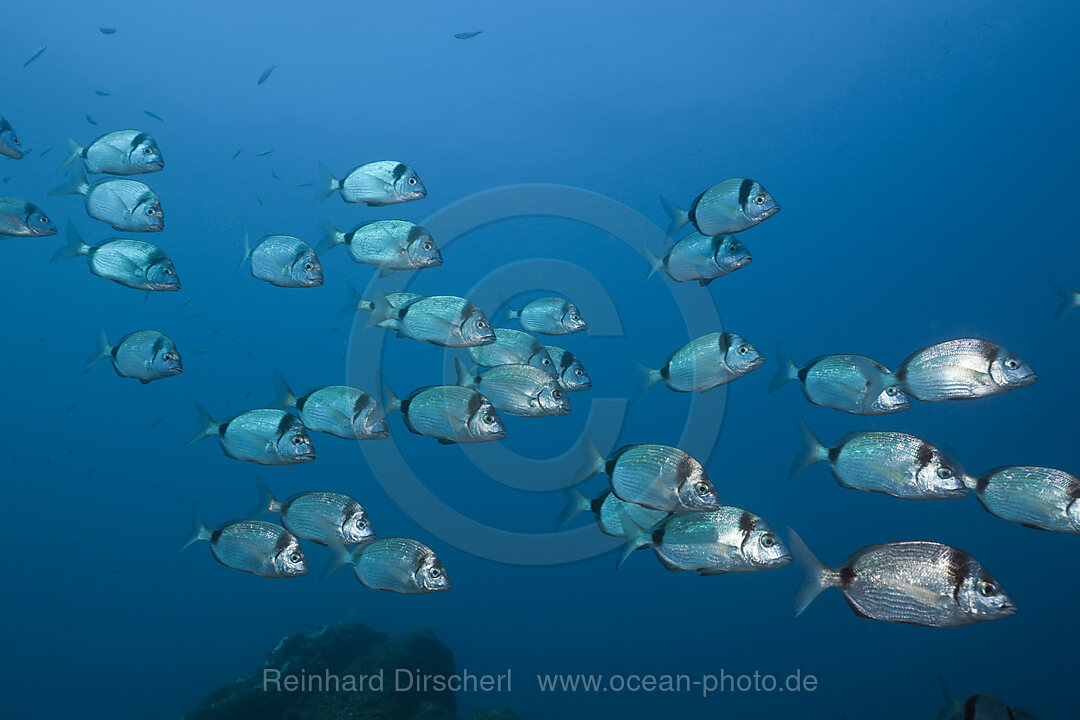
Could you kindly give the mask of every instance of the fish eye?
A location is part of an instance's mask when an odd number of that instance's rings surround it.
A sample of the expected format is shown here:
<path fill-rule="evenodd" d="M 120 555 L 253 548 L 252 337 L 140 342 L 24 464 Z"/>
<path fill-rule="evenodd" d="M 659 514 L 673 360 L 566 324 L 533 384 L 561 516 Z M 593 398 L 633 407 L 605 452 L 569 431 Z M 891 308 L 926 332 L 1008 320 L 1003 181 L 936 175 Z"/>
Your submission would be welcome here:
<path fill-rule="evenodd" d="M 425 242 L 422 247 L 426 251 L 431 251 L 435 248 L 434 247 L 433 243 L 429 242 Z"/>
<path fill-rule="evenodd" d="M 772 547 L 776 543 L 774 536 L 770 533 L 765 533 L 761 538 L 761 545 L 767 548 Z"/>
<path fill-rule="evenodd" d="M 358 520 L 356 524 L 357 528 L 361 529 L 365 529 L 367 527 L 368 523 L 364 520 Z"/>
<path fill-rule="evenodd" d="M 553 390 L 551 394 L 554 399 L 560 399 L 563 397 L 563 393 L 559 390 L 555 389 L 557 390 Z"/>
<path fill-rule="evenodd" d="M 153 154 L 153 149 L 150 147 L 145 147 L 143 151 L 145 155 L 149 155 Z"/>
<path fill-rule="evenodd" d="M 39 217 L 39 221 L 44 224 L 49 224 L 49 218 L 43 215 Z"/>
<path fill-rule="evenodd" d="M 749 348 L 746 346 L 742 346 L 738 349 L 738 353 L 741 354 L 745 355 L 749 352 Z"/>
<path fill-rule="evenodd" d="M 494 424 L 495 420 L 495 415 L 491 412 L 487 412 L 482 417 L 483 421 L 487 424 Z"/>
<path fill-rule="evenodd" d="M 548 366 L 552 365 L 552 363 L 550 359 L 544 358 L 546 359 L 542 359 L 541 363 Z"/>
<path fill-rule="evenodd" d="M 886 389 L 886 393 L 890 396 L 895 396 L 899 394 L 899 390 L 896 386 L 891 386 Z"/>
<path fill-rule="evenodd" d="M 978 583 L 978 592 L 985 597 L 989 597 L 998 593 L 997 589 L 994 583 L 985 580 Z"/>
<path fill-rule="evenodd" d="M 942 479 L 947 479 L 953 476 L 953 472 L 951 468 L 945 467 L 940 467 L 937 471 L 937 476 Z"/>
<path fill-rule="evenodd" d="M 411 177 L 407 180 L 409 184 L 414 186 L 418 184 L 418 179 L 415 177 Z"/>
<path fill-rule="evenodd" d="M 296 446 L 302 445 L 305 441 L 303 437 L 297 435 L 292 438 L 292 443 Z"/>
<path fill-rule="evenodd" d="M 289 555 L 289 561 L 294 564 L 298 564 L 301 559 L 300 553 L 294 552 Z"/>
<path fill-rule="evenodd" d="M 1005 367 L 1011 370 L 1017 369 L 1020 364 L 1017 360 L 1013 358 L 1009 358 L 1004 363 Z"/>
<path fill-rule="evenodd" d="M 575 369 L 574 374 L 579 377 L 584 376 L 584 371 L 580 369 Z"/>
<path fill-rule="evenodd" d="M 434 579 L 438 579 L 442 574 L 441 570 L 437 568 L 433 567 L 428 570 L 429 576 Z"/>
<path fill-rule="evenodd" d="M 174 274 L 173 270 L 169 268 L 165 267 L 167 268 L 164 268 L 163 273 L 168 276 L 170 276 Z"/>
<path fill-rule="evenodd" d="M 696 492 L 700 495 L 704 495 L 708 494 L 710 490 L 710 484 L 704 481 L 700 481 L 695 484 L 694 488 Z"/>
<path fill-rule="evenodd" d="M 759 205 L 763 204 L 766 200 L 766 197 L 762 194 L 760 194 L 755 197 L 754 201 Z"/>
<path fill-rule="evenodd" d="M 476 327 L 480 329 L 485 329 L 489 326 L 486 322 L 482 320 L 478 320 L 476 323 Z"/>
<path fill-rule="evenodd" d="M 304 269 L 307 271 L 311 271 L 314 267 L 312 263 L 309 262 L 304 265 Z"/>

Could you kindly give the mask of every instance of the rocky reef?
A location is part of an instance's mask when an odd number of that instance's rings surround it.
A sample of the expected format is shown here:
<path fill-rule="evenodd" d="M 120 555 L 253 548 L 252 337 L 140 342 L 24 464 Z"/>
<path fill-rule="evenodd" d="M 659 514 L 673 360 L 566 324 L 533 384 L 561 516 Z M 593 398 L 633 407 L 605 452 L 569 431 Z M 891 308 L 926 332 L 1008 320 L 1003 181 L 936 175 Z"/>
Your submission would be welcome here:
<path fill-rule="evenodd" d="M 361 624 L 340 623 L 324 627 L 312 633 L 284 637 L 266 656 L 263 667 L 255 669 L 210 693 L 193 709 L 182 716 L 182 720 L 458 720 L 454 683 L 444 681 L 457 676 L 452 652 L 427 629 L 395 640 Z M 519 720 L 518 716 L 506 708 L 479 711 L 472 720 Z"/>

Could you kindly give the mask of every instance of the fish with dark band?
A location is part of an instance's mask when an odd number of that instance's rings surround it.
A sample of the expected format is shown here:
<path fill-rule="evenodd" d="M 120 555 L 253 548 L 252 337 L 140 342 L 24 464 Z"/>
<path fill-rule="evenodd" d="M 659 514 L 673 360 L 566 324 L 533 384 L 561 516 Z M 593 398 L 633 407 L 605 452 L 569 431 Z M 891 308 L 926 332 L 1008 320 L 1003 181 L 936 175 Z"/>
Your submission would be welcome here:
<path fill-rule="evenodd" d="M 422 182 L 414 170 L 406 164 L 394 161 L 379 161 L 357 166 L 343 180 L 339 180 L 324 166 L 320 164 L 321 180 L 321 189 L 315 199 L 316 203 L 321 202 L 335 192 L 339 192 L 344 201 L 350 203 L 362 203 L 376 207 L 418 200 L 426 197 L 426 190 Z"/>
<path fill-rule="evenodd" d="M 92 184 L 87 181 L 82 165 L 73 166 L 71 181 L 50 191 L 50 195 L 78 194 L 83 196 L 87 214 L 91 217 L 106 223 L 118 231 L 139 232 L 158 232 L 164 229 L 164 216 L 159 197 L 145 184 L 134 180 L 111 178 Z"/>
<path fill-rule="evenodd" d="M 153 244 L 126 238 L 114 238 L 92 246 L 85 243 L 70 220 L 67 227 L 68 243 L 54 255 L 51 262 L 85 256 L 92 274 L 134 289 L 150 291 L 177 291 L 182 287 L 172 261 L 163 250 Z"/>
<path fill-rule="evenodd" d="M 0 239 L 11 237 L 46 237 L 55 235 L 57 231 L 56 227 L 45 213 L 37 206 L 20 198 L 6 197 L 0 197 Z"/>
<path fill-rule="evenodd" d="M 403 399 L 399 398 L 384 381 L 383 386 L 383 400 L 388 413 L 401 412 L 407 427 L 412 433 L 434 437 L 442 444 L 486 442 L 503 439 L 507 434 L 504 424 L 492 403 L 476 390 L 459 386 L 431 386 L 419 388 Z"/>
<path fill-rule="evenodd" d="M 347 386 L 321 386 L 301 395 L 294 393 L 279 371 L 275 371 L 274 380 L 277 393 L 276 404 L 286 409 L 293 408 L 297 410 L 304 425 L 308 430 L 327 433 L 341 438 L 357 440 L 382 439 L 388 437 L 389 433 L 383 412 L 375 398 L 359 389 Z"/>
<path fill-rule="evenodd" d="M 8 120 L 0 115 L 0 154 L 13 159 L 22 159 L 28 150 L 22 146 L 14 129 Z"/>
<path fill-rule="evenodd" d="M 421 226 L 403 220 L 383 220 L 361 225 L 346 233 L 328 223 L 324 223 L 324 239 L 317 248 L 320 256 L 341 244 L 345 246 L 354 262 L 373 265 L 381 269 L 380 277 L 385 277 L 396 271 L 412 270 L 437 267 L 444 263 L 440 252 L 430 233 Z"/>
<path fill-rule="evenodd" d="M 359 582 L 369 588 L 408 594 L 444 592 L 450 590 L 451 584 L 445 569 L 433 550 L 418 541 L 405 538 L 386 538 L 372 541 L 350 551 L 339 545 L 334 546 L 334 558 L 323 574 L 327 575 L 343 565 L 351 565 Z"/>
<path fill-rule="evenodd" d="M 515 415 L 527 417 L 543 417 L 568 415 L 571 411 L 570 400 L 556 377 L 538 368 L 525 364 L 500 365 L 481 372 L 475 375 L 469 372 L 460 359 L 456 359 L 457 384 L 475 389 L 484 395 L 498 410 Z"/>
<path fill-rule="evenodd" d="M 249 261 L 252 276 L 276 286 L 296 288 L 315 287 L 323 284 L 323 269 L 315 251 L 307 243 L 296 237 L 285 235 L 265 235 L 253 249 L 250 245 L 248 234 L 244 234 L 244 254 L 240 264 L 241 270 Z"/>
<path fill-rule="evenodd" d="M 159 331 L 147 330 L 134 332 L 125 336 L 114 346 L 110 344 L 104 330 L 99 333 L 99 348 L 88 360 L 83 370 L 84 374 L 100 361 L 110 359 L 117 376 L 137 379 L 144 385 L 156 380 L 171 377 L 182 373 L 183 369 L 181 358 L 176 346 L 171 339 Z"/>
<path fill-rule="evenodd" d="M 764 364 L 765 359 L 755 347 L 739 335 L 732 333 L 712 333 L 696 339 L 669 355 L 664 365 L 658 369 L 640 366 L 641 381 L 638 396 L 642 396 L 655 384 L 663 382 L 671 389 L 677 392 L 704 392 L 725 384 L 745 375 Z"/>
<path fill-rule="evenodd" d="M 257 85 L 261 85 L 269 78 L 272 73 L 276 68 L 276 65 L 272 65 L 262 72 L 257 82 Z"/>
<path fill-rule="evenodd" d="M 198 512 L 193 510 L 193 530 L 180 548 L 182 550 L 197 542 L 209 541 L 214 558 L 220 563 L 228 567 L 264 577 L 296 577 L 306 575 L 309 571 L 304 553 L 296 537 L 280 525 L 256 520 L 240 520 L 227 523 L 213 530 L 205 525 Z"/>
<path fill-rule="evenodd" d="M 189 445 L 209 437 L 217 437 L 224 454 L 231 458 L 266 465 L 290 465 L 316 460 L 316 453 L 306 429 L 299 419 L 281 409 L 256 409 L 243 412 L 222 423 L 218 423 L 200 406 L 196 403 L 200 421 L 200 430 L 186 443 Z"/>
<path fill-rule="evenodd" d="M 807 400 L 814 404 L 829 407 L 853 414 L 874 415 L 894 413 L 910 409 L 911 403 L 900 382 L 887 368 L 871 358 L 859 355 L 844 354 L 819 356 L 800 368 L 783 347 L 778 347 L 777 355 L 780 366 L 770 385 L 769 392 L 773 392 L 794 380 L 798 381 Z"/>
<path fill-rule="evenodd" d="M 987 511 L 1003 519 L 1021 524 L 1030 528 L 1069 533 L 1080 533 L 1080 479 L 1066 472 L 1052 468 L 1028 466 L 1008 466 L 994 469 L 979 476 L 972 484 L 976 496 Z"/>
<path fill-rule="evenodd" d="M 374 323 L 378 327 L 397 331 L 397 336 L 446 347 L 474 347 L 493 344 L 496 340 L 496 335 L 492 330 L 489 322 L 482 310 L 466 299 L 455 296 L 427 296 L 409 303 L 397 310 L 389 308 L 384 297 L 379 294 L 373 302 L 372 319 L 385 318 Z"/>
<path fill-rule="evenodd" d="M 589 513 L 594 515 L 599 528 L 603 533 L 615 537 L 624 537 L 636 531 L 638 527 L 650 528 L 670 514 L 665 511 L 652 510 L 620 499 L 607 487 L 596 498 L 589 498 L 574 487 L 566 488 L 567 502 L 557 521 L 557 527 L 563 527 L 580 514 Z M 628 516 L 631 522 L 626 523 L 624 516 Z"/>
<path fill-rule="evenodd" d="M 86 173 L 91 174 L 105 173 L 122 176 L 155 172 L 162 170 L 165 165 L 162 153 L 153 137 L 147 133 L 137 130 L 121 130 L 108 133 L 97 138 L 84 148 L 71 138 L 68 139 L 69 155 L 58 171 L 62 171 L 77 160 L 81 160 Z"/>
<path fill-rule="evenodd" d="M 682 210 L 661 196 L 664 209 L 671 219 L 667 234 L 670 240 L 682 227 L 689 223 L 702 235 L 711 236 L 741 232 L 754 226 L 776 214 L 781 208 L 769 193 L 756 181 L 745 178 L 734 178 L 720 183 L 706 190 L 693 200 L 688 210 Z"/>
<path fill-rule="evenodd" d="M 661 258 L 653 254 L 646 248 L 642 248 L 650 267 L 649 277 L 662 268 L 670 278 L 678 282 L 697 282 L 703 287 L 708 285 L 715 279 L 740 269 L 752 261 L 752 255 L 734 235 L 727 234 L 710 237 L 694 232 L 681 239 Z"/>
<path fill-rule="evenodd" d="M 869 619 L 934 627 L 950 627 L 1004 618 L 1016 613 L 1016 604 L 979 562 L 963 551 L 940 543 L 921 541 L 897 542 L 866 546 L 852 554 L 841 568 L 833 569 L 821 563 L 794 531 L 790 531 L 790 543 L 794 558 L 804 572 L 803 582 L 796 595 L 795 614 L 799 615 L 825 589 L 835 587 L 842 592 L 851 608 L 858 616 Z"/>
<path fill-rule="evenodd" d="M 923 401 L 960 400 L 991 396 L 1034 383 L 1038 379 L 1032 368 L 1004 347 L 987 340 L 964 338 L 939 343 L 917 351 L 902 362 L 895 374 L 906 394 Z"/>
<path fill-rule="evenodd" d="M 529 302 L 519 310 L 509 309 L 508 319 L 517 319 L 524 331 L 552 335 L 564 335 L 588 330 L 588 325 L 578 309 L 572 302 L 558 297 L 538 298 Z"/>
<path fill-rule="evenodd" d="M 345 545 L 354 545 L 375 539 L 376 535 L 365 510 L 358 502 L 349 496 L 333 492 L 313 491 L 298 493 L 283 501 L 278 501 L 261 479 L 257 481 L 258 501 L 248 514 L 250 520 L 269 513 L 279 514 L 283 526 L 296 537 L 312 541 L 322 545 L 330 545 L 334 540 Z"/>
<path fill-rule="evenodd" d="M 470 359 L 476 364 L 485 367 L 491 367 L 507 364 L 524 364 L 531 365 L 557 376 L 558 370 L 543 344 L 527 333 L 507 328 L 497 328 L 493 334 L 494 341 L 481 346 L 469 348 Z"/>
<path fill-rule="evenodd" d="M 592 384 L 591 379 L 580 360 L 572 353 L 560 347 L 545 345 L 544 348 L 552 361 L 557 372 L 560 382 L 564 389 L 570 392 L 581 391 L 591 388 Z"/>

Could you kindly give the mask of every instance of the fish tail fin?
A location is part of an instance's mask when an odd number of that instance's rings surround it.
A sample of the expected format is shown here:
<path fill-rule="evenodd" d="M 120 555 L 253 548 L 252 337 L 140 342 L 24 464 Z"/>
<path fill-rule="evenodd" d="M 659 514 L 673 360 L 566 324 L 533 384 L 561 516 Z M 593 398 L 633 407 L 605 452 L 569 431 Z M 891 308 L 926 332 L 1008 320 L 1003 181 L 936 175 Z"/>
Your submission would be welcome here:
<path fill-rule="evenodd" d="M 634 399 L 639 400 L 645 396 L 651 388 L 663 379 L 661 370 L 648 367 L 640 363 L 634 362 L 635 369 L 638 375 L 638 386 L 636 390 Z"/>
<path fill-rule="evenodd" d="M 563 490 L 566 497 L 566 504 L 560 513 L 557 520 L 556 528 L 561 528 L 567 525 L 577 516 L 590 510 L 592 501 L 574 485 L 569 485 Z"/>
<path fill-rule="evenodd" d="M 212 417 L 197 401 L 195 405 L 199 417 L 200 429 L 185 444 L 190 445 L 206 438 L 215 436 L 220 434 L 221 425 L 215 421 Z"/>
<path fill-rule="evenodd" d="M 275 367 L 273 378 L 276 393 L 273 405 L 277 407 L 286 408 L 295 408 L 298 402 L 298 398 L 290 387 L 279 369 Z"/>
<path fill-rule="evenodd" d="M 964 706 L 963 702 L 952 690 L 946 683 L 943 678 L 939 677 L 939 682 L 945 702 L 945 706 L 938 715 L 938 720 L 950 720 L 954 717 L 963 715 Z"/>
<path fill-rule="evenodd" d="M 66 159 L 58 168 L 56 172 L 60 173 L 64 171 L 83 154 L 84 148 L 78 144 L 75 140 L 69 137 L 67 140 L 68 148 L 68 155 Z"/>
<path fill-rule="evenodd" d="M 204 522 L 201 517 L 196 505 L 193 504 L 192 511 L 192 527 L 191 531 L 179 549 L 181 551 L 193 544 L 202 541 L 209 541 L 212 535 L 212 531 Z"/>
<path fill-rule="evenodd" d="M 237 273 L 243 270 L 244 266 L 251 260 L 253 251 L 250 242 L 249 232 L 245 229 L 243 241 L 243 254 L 237 269 Z"/>
<path fill-rule="evenodd" d="M 313 206 L 322 202 L 340 188 L 340 181 L 321 163 L 319 163 L 320 178 L 319 189 L 313 202 Z"/>
<path fill-rule="evenodd" d="M 520 311 L 512 308 L 508 306 L 507 309 L 507 319 L 510 320 L 520 319 Z"/>
<path fill-rule="evenodd" d="M 455 358 L 456 385 L 468 387 L 473 385 L 475 381 L 475 377 L 468 369 L 464 362 L 459 358 Z"/>
<path fill-rule="evenodd" d="M 383 400 L 387 415 L 396 412 L 400 412 L 402 407 L 402 403 L 400 399 L 395 393 L 384 376 L 380 373 L 378 378 Z"/>
<path fill-rule="evenodd" d="M 371 307 L 369 316 L 364 327 L 371 327 L 391 318 L 391 314 L 390 307 L 384 292 L 377 286 L 372 286 L 372 298 L 370 302 Z"/>
<path fill-rule="evenodd" d="M 1062 304 L 1057 308 L 1054 319 L 1058 321 L 1062 320 L 1071 314 L 1073 310 L 1080 306 L 1080 293 L 1066 286 L 1052 281 L 1052 287 L 1062 300 Z"/>
<path fill-rule="evenodd" d="M 670 223 L 667 229 L 666 234 L 668 241 L 672 239 L 678 231 L 686 225 L 689 220 L 689 215 L 687 211 L 678 207 L 661 195 L 660 200 L 664 210 L 670 219 Z"/>
<path fill-rule="evenodd" d="M 775 391 L 787 384 L 789 382 L 798 378 L 799 368 L 792 359 L 786 348 L 782 344 L 777 344 L 777 361 L 780 367 L 772 379 L 769 388 L 770 393 Z"/>
<path fill-rule="evenodd" d="M 351 315 L 361 310 L 373 313 L 374 305 L 371 301 L 365 300 L 359 290 L 350 282 L 346 285 L 349 293 L 349 301 L 341 310 L 340 315 Z"/>
<path fill-rule="evenodd" d="M 574 475 L 574 483 L 575 485 L 594 475 L 603 472 L 606 460 L 597 447 L 590 433 L 586 431 L 582 438 L 582 445 L 585 457 L 584 462 Z"/>
<path fill-rule="evenodd" d="M 320 256 L 340 245 L 345 243 L 345 234 L 329 222 L 322 222 L 323 237 L 315 249 L 316 254 Z"/>
<path fill-rule="evenodd" d="M 789 545 L 793 558 L 803 572 L 803 578 L 795 597 L 795 616 L 800 615 L 822 591 L 836 584 L 836 571 L 832 570 L 822 563 L 793 529 L 789 527 Z"/>
<path fill-rule="evenodd" d="M 110 357 L 113 350 L 113 348 L 109 342 L 104 329 L 99 329 L 98 344 L 97 350 L 88 358 L 83 370 L 83 374 L 87 373 L 95 364 Z"/>
<path fill-rule="evenodd" d="M 800 416 L 800 438 L 801 444 L 799 453 L 793 462 L 789 471 L 789 478 L 793 477 L 814 464 L 828 458 L 828 448 L 823 446 L 804 419 Z"/>
<path fill-rule="evenodd" d="M 642 252 L 650 266 L 650 269 L 646 277 L 647 280 L 663 267 L 664 263 L 663 258 L 655 254 L 648 249 L 648 247 L 643 245 L 642 248 Z"/>
<path fill-rule="evenodd" d="M 324 580 L 343 566 L 353 564 L 357 558 L 360 550 L 353 552 L 346 548 L 340 536 L 340 531 L 335 527 L 331 527 L 328 521 L 326 534 L 331 554 L 331 558 L 323 569 L 320 576 Z"/>
<path fill-rule="evenodd" d="M 67 239 L 67 244 L 56 252 L 50 260 L 52 264 L 63 260 L 87 255 L 91 247 L 85 243 L 72 222 L 69 220 L 66 227 Z"/>
<path fill-rule="evenodd" d="M 48 193 L 50 196 L 69 195 L 75 194 L 82 195 L 88 191 L 90 186 L 87 180 L 85 171 L 81 164 L 73 165 L 70 178 L 68 182 L 56 187 Z"/>
<path fill-rule="evenodd" d="M 621 547 L 619 556 L 616 561 L 616 569 L 617 571 L 633 552 L 652 543 L 650 536 L 651 528 L 645 528 L 635 522 L 625 509 L 619 508 L 620 523 L 624 532 L 625 543 Z"/>
<path fill-rule="evenodd" d="M 256 488 L 258 496 L 258 501 L 245 516 L 248 519 L 256 519 L 268 513 L 274 513 L 282 511 L 282 504 L 275 498 L 270 490 L 261 477 L 256 476 Z"/>

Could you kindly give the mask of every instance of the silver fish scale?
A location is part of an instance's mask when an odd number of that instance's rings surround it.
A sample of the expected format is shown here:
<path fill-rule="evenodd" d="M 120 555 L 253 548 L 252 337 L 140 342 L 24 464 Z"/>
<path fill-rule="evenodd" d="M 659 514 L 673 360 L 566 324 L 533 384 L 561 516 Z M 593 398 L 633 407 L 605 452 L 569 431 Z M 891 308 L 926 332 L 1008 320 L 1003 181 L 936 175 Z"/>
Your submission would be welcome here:
<path fill-rule="evenodd" d="M 160 332 L 147 330 L 134 332 L 122 338 L 115 348 L 112 358 L 114 367 L 119 375 L 126 377 L 132 377 L 142 379 L 152 379 L 149 366 L 155 355 L 154 347 L 161 341 L 165 342 L 164 347 L 173 347 L 172 341 Z"/>
<path fill-rule="evenodd" d="M 466 317 L 477 310 L 476 306 L 466 299 L 454 296 L 429 296 L 406 305 L 399 321 L 403 334 L 412 339 L 448 346 L 462 346 L 465 341 L 461 331 L 461 326 Z"/>
<path fill-rule="evenodd" d="M 890 372 L 887 368 L 871 358 L 855 355 L 830 355 L 817 358 L 807 365 L 802 385 L 807 399 L 816 404 L 839 409 L 862 411 L 867 401 L 875 399 L 868 394 L 872 388 L 878 386 L 884 376 Z M 876 378 L 867 373 L 875 371 L 880 374 Z"/>
<path fill-rule="evenodd" d="M 281 460 L 278 456 L 276 444 L 281 434 L 279 426 L 283 418 L 293 418 L 282 410 L 272 409 L 253 409 L 245 412 L 231 419 L 226 425 L 224 434 L 219 438 L 222 449 L 228 456 L 238 459 L 251 461 L 262 464 L 280 464 Z"/>
<path fill-rule="evenodd" d="M 229 567 L 270 577 L 275 577 L 279 575 L 275 570 L 272 562 L 277 550 L 284 545 L 295 543 L 295 538 L 281 526 L 269 522 L 253 520 L 231 522 L 215 532 L 216 537 L 211 544 L 213 554 L 218 561 Z"/>
<path fill-rule="evenodd" d="M 329 543 L 328 525 L 339 530 L 347 518 L 361 508 L 357 502 L 346 495 L 330 492 L 315 491 L 302 493 L 291 498 L 285 503 L 281 514 L 282 522 L 289 531 L 299 537 L 325 545 Z M 340 531 L 336 538 L 340 540 Z"/>
<path fill-rule="evenodd" d="M 96 275 L 109 279 L 123 280 L 128 282 L 145 281 L 145 272 L 154 264 L 166 258 L 165 253 L 155 245 L 139 241 L 126 239 L 117 239 L 89 248 L 89 263 L 91 271 Z"/>
<path fill-rule="evenodd" d="M 723 333 L 712 333 L 693 340 L 669 356 L 666 364 L 667 370 L 666 384 L 672 389 L 681 392 L 705 391 L 726 383 L 739 376 L 726 365 L 726 352 L 727 342 L 723 343 L 725 350 L 721 349 Z"/>
<path fill-rule="evenodd" d="M 549 373 L 529 365 L 516 364 L 497 366 L 480 373 L 474 385 L 497 409 L 523 416 L 537 417 L 548 414 L 536 401 L 537 396 L 544 390 L 550 388 L 555 389 L 559 387 L 556 379 Z"/>
<path fill-rule="evenodd" d="M 571 303 L 561 298 L 539 298 L 528 303 L 519 311 L 518 319 L 525 331 L 552 334 L 562 334 L 566 331 L 562 330 L 561 321 L 564 315 L 569 310 Z"/>
<path fill-rule="evenodd" d="M 261 280 L 276 282 L 291 279 L 291 270 L 297 259 L 307 254 L 317 263 L 314 251 L 307 243 L 297 237 L 284 235 L 272 235 L 262 238 L 251 254 L 251 274 Z"/>
<path fill-rule="evenodd" d="M 1050 468 L 1027 466 L 1010 466 L 990 471 L 979 478 L 976 488 L 976 494 L 983 506 L 991 513 L 1006 520 L 1057 532 L 1080 533 L 1080 528 L 1069 519 L 1068 510 L 1080 495 L 1080 479 L 1066 472 Z"/>
<path fill-rule="evenodd" d="M 667 511 L 681 511 L 686 509 L 678 495 L 678 490 L 686 476 L 680 474 L 680 470 L 701 469 L 696 460 L 679 449 L 662 445 L 635 445 L 618 454 L 610 480 L 611 488 L 616 496 L 623 500 L 639 504 L 651 509 Z"/>
<path fill-rule="evenodd" d="M 354 424 L 353 414 L 359 400 L 368 394 L 360 390 L 347 386 L 326 386 L 313 391 L 304 397 L 303 408 L 300 412 L 302 423 L 310 430 L 328 433 L 347 439 L 356 439 L 357 428 Z M 374 405 L 375 401 L 371 398 L 368 406 Z"/>
<path fill-rule="evenodd" d="M 390 538 L 371 541 L 354 552 L 354 571 L 359 581 L 367 587 L 405 593 L 418 591 L 420 589 L 415 577 L 416 573 L 426 560 L 434 556 L 433 551 L 425 545 L 417 541 L 405 538 Z"/>
<path fill-rule="evenodd" d="M 922 466 L 919 461 L 920 450 L 925 447 L 934 448 L 920 438 L 897 432 L 881 431 L 855 433 L 845 436 L 838 444 L 839 452 L 832 464 L 833 473 L 840 485 L 851 488 L 874 491 L 897 497 L 916 498 L 925 496 L 917 484 L 917 472 Z"/>
<path fill-rule="evenodd" d="M 990 374 L 990 367 L 1001 348 L 992 342 L 975 339 L 958 339 L 940 343 L 918 351 L 903 361 L 897 372 L 902 379 L 904 390 L 919 400 L 931 400 L 943 398 L 972 397 L 994 393 L 1000 389 Z"/>
<path fill-rule="evenodd" d="M 530 364 L 531 359 L 539 352 L 547 353 L 542 343 L 527 333 L 507 328 L 497 328 L 494 330 L 496 337 L 496 342 L 488 345 L 469 348 L 468 352 L 473 362 L 480 366 L 489 367 L 510 364 Z"/>
<path fill-rule="evenodd" d="M 651 528 L 661 520 L 667 517 L 669 512 L 653 510 L 620 499 L 609 491 L 605 496 L 601 504 L 597 522 L 601 530 L 606 534 L 618 537 L 626 537 L 629 533 L 623 526 L 623 514 L 627 515 L 634 524 L 645 529 Z"/>
<path fill-rule="evenodd" d="M 466 424 L 470 418 L 469 407 L 479 393 L 474 389 L 458 386 L 435 386 L 417 391 L 408 400 L 406 415 L 410 429 L 417 433 L 450 439 L 458 439 L 469 436 Z M 450 424 L 453 417 L 454 424 Z"/>
<path fill-rule="evenodd" d="M 413 229 L 417 226 L 413 223 L 401 220 L 382 220 L 365 225 L 357 229 L 346 243 L 351 256 L 355 262 L 371 264 L 383 267 L 397 267 L 405 269 L 411 266 L 406 250 L 409 236 Z"/>
<path fill-rule="evenodd" d="M 734 507 L 724 507 L 712 512 L 674 515 L 662 525 L 663 534 L 660 544 L 653 544 L 654 553 L 668 569 L 720 572 L 736 572 L 756 569 L 746 558 L 741 548 L 748 536 L 739 526 L 745 511 Z"/>

